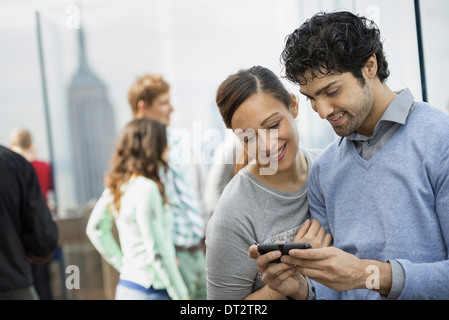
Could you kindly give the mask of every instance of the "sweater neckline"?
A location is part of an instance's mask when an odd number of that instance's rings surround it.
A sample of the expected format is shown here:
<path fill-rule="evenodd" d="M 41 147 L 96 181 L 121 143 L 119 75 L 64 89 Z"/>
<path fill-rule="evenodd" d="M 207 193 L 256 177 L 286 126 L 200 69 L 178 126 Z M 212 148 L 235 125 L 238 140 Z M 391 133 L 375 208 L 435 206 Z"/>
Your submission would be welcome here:
<path fill-rule="evenodd" d="M 373 165 L 379 161 L 378 159 L 382 158 L 384 153 L 388 153 L 389 149 L 396 144 L 396 140 L 400 138 L 397 138 L 402 135 L 406 124 L 405 122 L 387 142 L 373 157 L 368 160 L 363 159 L 357 151 L 356 146 L 353 140 L 345 139 L 345 142 L 349 151 L 357 163 L 361 166 L 367 170 L 369 170 L 371 167 Z"/>
<path fill-rule="evenodd" d="M 305 155 L 307 162 L 309 167 L 308 174 L 304 183 L 300 188 L 300 189 L 293 193 L 286 193 L 272 188 L 268 186 L 259 180 L 247 170 L 247 167 L 245 167 L 238 173 L 249 179 L 249 181 L 261 189 L 265 191 L 275 195 L 282 198 L 289 199 L 294 199 L 299 198 L 303 196 L 307 193 L 308 189 L 308 184 L 310 172 L 313 160 L 309 153 L 304 149 L 300 147 L 299 151 Z"/>

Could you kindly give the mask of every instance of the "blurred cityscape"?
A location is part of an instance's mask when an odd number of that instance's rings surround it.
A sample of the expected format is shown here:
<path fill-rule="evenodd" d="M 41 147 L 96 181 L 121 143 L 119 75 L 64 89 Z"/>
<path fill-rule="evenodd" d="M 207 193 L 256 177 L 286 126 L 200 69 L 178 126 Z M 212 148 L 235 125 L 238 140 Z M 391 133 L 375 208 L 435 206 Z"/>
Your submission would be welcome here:
<path fill-rule="evenodd" d="M 422 92 L 413 0 L 323 0 L 317 1 L 293 0 L 147 0 L 107 0 L 63 2 L 53 0 L 31 1 L 7 1 L 0 2 L 0 98 L 0 144 L 7 146 L 9 134 L 13 128 L 24 127 L 30 130 L 40 158 L 53 163 L 54 168 L 56 213 L 60 230 L 63 255 L 51 265 L 54 299 L 112 299 L 118 274 L 100 258 L 85 236 L 85 225 L 91 209 L 102 190 L 104 177 L 117 133 L 132 118 L 127 99 L 128 88 L 137 76 L 147 73 L 161 73 L 170 83 L 174 108 L 172 130 L 182 130 L 194 138 L 195 124 L 201 125 L 200 146 L 210 143 L 206 132 L 210 129 L 220 130 L 224 140 L 225 130 L 215 104 L 215 92 L 220 82 L 228 75 L 242 68 L 258 65 L 267 66 L 282 77 L 282 69 L 279 60 L 285 37 L 315 12 L 345 9 L 373 18 L 381 28 L 391 72 L 388 84 L 395 91 L 409 86 L 418 101 L 422 99 Z M 449 3 L 445 0 L 429 0 L 421 3 L 428 100 L 434 105 L 449 112 L 449 94 L 443 78 L 449 68 L 449 35 L 443 32 L 449 12 Z M 300 109 L 298 121 L 302 145 L 309 148 L 325 148 L 335 137 L 332 128 L 317 116 L 295 86 L 285 81 L 288 89 L 300 98 Z M 65 265 L 78 265 L 82 278 L 79 290 L 67 290 Z M 43 48 L 41 62 L 39 58 L 39 45 Z M 206 173 L 211 163 L 203 163 Z M 40 27 L 41 43 L 36 33 Z M 45 118 L 46 107 L 50 118 Z"/>

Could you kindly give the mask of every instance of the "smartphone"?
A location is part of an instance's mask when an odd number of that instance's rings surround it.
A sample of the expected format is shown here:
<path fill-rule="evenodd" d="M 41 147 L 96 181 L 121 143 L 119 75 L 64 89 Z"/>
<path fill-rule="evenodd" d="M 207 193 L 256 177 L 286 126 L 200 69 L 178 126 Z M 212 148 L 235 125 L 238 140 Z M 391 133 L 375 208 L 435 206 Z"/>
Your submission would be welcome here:
<path fill-rule="evenodd" d="M 263 243 L 256 245 L 258 246 L 258 250 L 260 254 L 265 254 L 272 251 L 279 250 L 282 252 L 282 255 L 288 255 L 288 252 L 292 249 L 310 249 L 312 248 L 310 244 L 303 242 L 296 243 L 292 242 L 293 243 Z M 280 258 L 276 259 L 270 263 L 281 263 Z"/>

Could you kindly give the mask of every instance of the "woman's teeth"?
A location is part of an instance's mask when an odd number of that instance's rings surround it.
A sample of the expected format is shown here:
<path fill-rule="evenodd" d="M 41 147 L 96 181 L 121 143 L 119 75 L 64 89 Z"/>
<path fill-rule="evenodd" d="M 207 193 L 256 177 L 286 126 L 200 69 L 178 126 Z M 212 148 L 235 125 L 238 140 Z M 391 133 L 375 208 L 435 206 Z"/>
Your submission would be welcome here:
<path fill-rule="evenodd" d="M 280 149 L 279 149 L 277 153 L 273 155 L 271 155 L 267 158 L 271 158 L 274 159 L 278 157 L 279 157 L 279 156 L 285 149 L 286 145 L 285 145 Z"/>

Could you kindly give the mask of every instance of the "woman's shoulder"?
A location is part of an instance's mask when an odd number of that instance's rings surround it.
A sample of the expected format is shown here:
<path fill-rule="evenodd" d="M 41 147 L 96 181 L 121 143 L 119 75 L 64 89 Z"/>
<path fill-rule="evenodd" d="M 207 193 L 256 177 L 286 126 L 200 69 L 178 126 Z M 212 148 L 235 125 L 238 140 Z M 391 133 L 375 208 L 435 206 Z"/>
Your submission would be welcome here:
<path fill-rule="evenodd" d="M 235 174 L 228 184 L 226 186 L 223 191 L 222 196 L 228 197 L 232 202 L 232 199 L 247 199 L 251 195 L 255 195 L 255 188 L 254 184 L 255 184 L 254 178 L 248 171 L 245 167 Z"/>
<path fill-rule="evenodd" d="M 214 212 L 215 213 L 225 212 L 226 216 L 232 215 L 233 216 L 242 216 L 257 205 L 257 193 L 248 176 L 246 169 L 243 169 L 237 173 L 226 186 L 221 194 Z"/>
<path fill-rule="evenodd" d="M 157 189 L 157 185 L 156 182 L 149 178 L 142 176 L 138 176 L 130 179 L 130 183 L 137 185 L 140 187 L 152 188 L 156 187 Z"/>
<path fill-rule="evenodd" d="M 155 192 L 153 191 L 158 191 L 159 193 L 159 189 L 158 186 L 155 181 L 149 178 L 142 176 L 138 176 L 136 177 L 132 177 L 127 184 L 124 185 L 122 191 L 127 193 L 128 194 L 135 194 L 133 195 L 137 196 L 140 194 L 145 194 L 149 196 Z"/>

